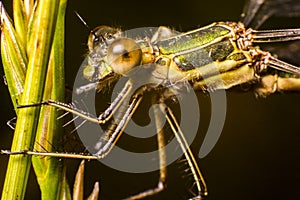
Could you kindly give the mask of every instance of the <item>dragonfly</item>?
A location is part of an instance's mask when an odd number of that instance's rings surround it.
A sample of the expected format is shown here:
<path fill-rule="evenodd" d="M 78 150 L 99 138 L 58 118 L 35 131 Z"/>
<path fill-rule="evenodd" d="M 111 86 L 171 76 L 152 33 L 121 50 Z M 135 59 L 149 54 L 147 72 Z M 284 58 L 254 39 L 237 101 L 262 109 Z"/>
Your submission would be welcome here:
<path fill-rule="evenodd" d="M 232 88 L 248 82 L 257 84 L 256 93 L 262 97 L 278 91 L 298 91 L 300 87 L 299 81 L 300 69 L 277 58 L 269 52 L 263 50 L 256 46 L 261 43 L 267 43 L 291 41 L 296 41 L 300 39 L 300 29 L 260 30 L 254 30 L 246 27 L 258 28 L 268 18 L 275 15 L 283 15 L 296 16 L 300 8 L 299 2 L 295 1 L 272 0 L 258 1 L 249 0 L 246 5 L 240 22 L 219 22 L 194 30 L 184 33 L 176 33 L 167 27 L 161 27 L 154 33 L 152 37 L 135 39 L 129 38 L 123 35 L 121 30 L 106 26 L 101 26 L 91 31 L 88 41 L 89 53 L 84 67 L 83 76 L 92 83 L 76 89 L 80 93 L 92 89 L 102 89 L 108 86 L 112 81 L 116 81 L 123 77 L 129 78 L 123 88 L 107 109 L 100 115 L 95 117 L 84 111 L 64 103 L 50 100 L 29 105 L 20 105 L 19 108 L 31 106 L 50 105 L 72 113 L 96 124 L 107 124 L 113 116 L 115 121 L 103 134 L 97 144 L 98 150 L 91 155 L 77 155 L 66 153 L 37 152 L 26 150 L 18 152 L 0 151 L 3 153 L 12 155 L 17 154 L 24 154 L 42 156 L 50 156 L 63 158 L 100 159 L 108 156 L 120 137 L 125 127 L 147 93 L 152 92 L 153 102 L 159 104 L 155 111 L 163 114 L 172 130 L 186 159 L 195 183 L 196 192 L 193 199 L 204 199 L 208 194 L 207 187 L 203 176 L 178 122 L 170 107 L 164 102 L 191 85 L 193 89 L 203 91 L 212 91 Z M 165 152 L 161 149 L 165 144 L 163 133 L 158 132 L 157 137 L 159 149 L 160 167 L 160 177 L 156 188 L 150 189 L 130 197 L 128 199 L 138 199 L 153 195 L 162 191 L 166 185 L 166 177 Z M 134 91 L 135 85 L 141 76 L 150 83 Z M 295 8 L 295 13 L 288 9 Z M 157 117 L 158 125 L 161 120 Z"/>

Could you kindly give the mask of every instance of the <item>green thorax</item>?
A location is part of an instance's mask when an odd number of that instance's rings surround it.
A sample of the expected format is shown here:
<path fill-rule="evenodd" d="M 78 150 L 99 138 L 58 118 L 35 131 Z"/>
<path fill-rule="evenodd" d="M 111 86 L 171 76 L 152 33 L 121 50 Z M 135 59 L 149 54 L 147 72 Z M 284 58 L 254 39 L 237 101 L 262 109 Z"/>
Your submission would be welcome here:
<path fill-rule="evenodd" d="M 200 68 L 214 62 L 221 62 L 227 60 L 241 61 L 245 59 L 243 52 L 237 48 L 234 40 L 235 36 L 234 28 L 234 24 L 227 25 L 223 23 L 213 23 L 211 25 L 169 38 L 155 43 L 159 50 L 161 56 L 166 56 L 171 57 L 181 71 L 186 71 L 191 70 L 196 68 Z"/>

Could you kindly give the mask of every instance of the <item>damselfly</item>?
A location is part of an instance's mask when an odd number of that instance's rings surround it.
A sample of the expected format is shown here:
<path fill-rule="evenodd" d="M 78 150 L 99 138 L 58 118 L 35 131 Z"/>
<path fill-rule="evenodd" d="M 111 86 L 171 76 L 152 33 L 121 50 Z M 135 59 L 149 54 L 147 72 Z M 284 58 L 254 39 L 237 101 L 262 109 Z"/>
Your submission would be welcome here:
<path fill-rule="evenodd" d="M 8 152 L 2 151 L 2 153 L 15 154 L 21 153 L 33 155 L 46 155 L 60 157 L 92 159 L 98 159 L 106 156 L 117 141 L 128 121 L 141 101 L 144 94 L 150 91 L 154 91 L 160 94 L 154 97 L 153 101 L 162 103 L 157 112 L 163 112 L 185 155 L 195 180 L 197 191 L 196 197 L 201 198 L 207 194 L 206 185 L 195 160 L 185 140 L 181 130 L 171 110 L 163 103 L 165 99 L 171 98 L 177 92 L 186 88 L 189 82 L 196 89 L 213 91 L 220 89 L 228 89 L 234 86 L 250 82 L 261 83 L 261 87 L 257 90 L 263 96 L 277 91 L 292 90 L 299 90 L 299 80 L 295 77 L 300 74 L 297 67 L 281 61 L 274 57 L 268 52 L 259 49 L 252 43 L 300 40 L 300 29 L 267 31 L 256 31 L 244 28 L 242 23 L 223 22 L 214 24 L 182 34 L 175 34 L 170 29 L 162 27 L 150 38 L 141 38 L 133 40 L 122 35 L 120 30 L 104 26 L 92 31 L 89 40 L 90 51 L 88 56 L 89 60 L 84 71 L 84 76 L 95 83 L 78 89 L 85 91 L 91 87 L 106 87 L 109 80 L 117 80 L 122 76 L 127 76 L 129 80 L 108 109 L 98 117 L 92 117 L 87 113 L 65 104 L 49 100 L 36 105 L 46 104 L 54 106 L 73 113 L 98 124 L 105 124 L 115 112 L 121 113 L 120 119 L 115 119 L 118 125 L 111 129 L 102 136 L 97 146 L 100 147 L 94 155 L 88 156 L 83 156 L 64 153 L 48 153 L 27 151 L 17 152 Z M 163 190 L 165 179 L 164 152 L 160 151 L 161 162 L 162 166 L 160 170 L 161 175 L 158 187 L 137 195 L 131 198 L 138 198 L 150 195 Z M 140 73 L 151 83 L 144 86 L 129 96 L 136 80 L 141 77 Z M 158 139 L 159 146 L 164 146 L 160 133 Z M 249 20 L 245 17 L 245 21 L 248 25 Z"/>

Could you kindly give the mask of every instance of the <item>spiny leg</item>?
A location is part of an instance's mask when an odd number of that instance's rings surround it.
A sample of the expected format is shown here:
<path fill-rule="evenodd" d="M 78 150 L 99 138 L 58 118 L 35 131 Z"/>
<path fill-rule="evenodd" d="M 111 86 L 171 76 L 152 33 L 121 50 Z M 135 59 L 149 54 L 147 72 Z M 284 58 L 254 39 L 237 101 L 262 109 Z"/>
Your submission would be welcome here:
<path fill-rule="evenodd" d="M 153 188 L 127 198 L 125 199 L 128 200 L 141 199 L 158 193 L 164 190 L 165 188 L 165 184 L 167 175 L 166 160 L 166 155 L 164 147 L 165 147 L 165 141 L 163 129 L 159 130 L 164 125 L 161 123 L 165 121 L 161 119 L 163 118 L 162 114 L 158 106 L 153 106 L 156 128 L 157 135 L 158 147 L 160 171 L 160 175 L 157 187 Z"/>
<path fill-rule="evenodd" d="M 103 135 L 95 146 L 101 146 L 101 148 L 97 151 L 96 156 L 97 154 L 98 158 L 102 158 L 106 156 L 111 150 L 123 132 L 129 121 L 142 100 L 142 94 L 137 94 L 139 95 L 134 96 L 131 102 L 128 107 L 128 103 L 131 97 L 129 96 L 126 98 L 124 100 L 118 111 L 114 117 L 114 122 L 108 127 Z M 102 144 L 106 144 L 104 145 L 102 147 Z"/>
<path fill-rule="evenodd" d="M 110 120 L 113 115 L 120 106 L 124 100 L 128 95 L 130 92 L 132 88 L 132 84 L 129 80 L 125 85 L 121 91 L 107 109 L 101 114 L 97 117 L 94 116 L 89 113 L 82 110 L 78 109 L 72 105 L 56 101 L 50 100 L 43 101 L 43 102 L 26 105 L 18 105 L 18 108 L 22 108 L 35 106 L 46 105 L 50 105 L 63 110 L 71 113 L 87 120 L 91 122 L 97 123 L 100 124 L 104 124 L 109 120 Z"/>
<path fill-rule="evenodd" d="M 207 188 L 205 181 L 202 174 L 192 153 L 181 129 L 171 109 L 164 104 L 162 103 L 161 102 L 160 107 L 161 111 L 163 112 L 167 120 L 171 127 L 172 131 L 173 131 L 178 142 L 183 152 L 193 176 L 198 193 L 196 197 L 192 198 L 195 199 L 204 199 L 202 198 L 208 195 Z"/>
<path fill-rule="evenodd" d="M 266 59 L 268 60 L 266 60 L 268 67 L 270 67 L 279 70 L 279 71 L 288 72 L 288 73 L 300 75 L 300 68 L 294 65 L 287 63 L 272 56 L 267 56 Z"/>
<path fill-rule="evenodd" d="M 92 160 L 104 158 L 110 151 L 113 147 L 121 135 L 128 122 L 131 118 L 139 104 L 142 98 L 142 96 L 140 95 L 136 95 L 132 100 L 130 104 L 124 105 L 125 110 L 123 114 L 116 117 L 116 126 L 110 127 L 107 130 L 104 134 L 105 135 L 109 135 L 110 137 L 106 142 L 106 144 L 100 148 L 96 154 L 90 155 L 78 154 L 74 153 L 56 152 L 37 152 L 28 150 L 24 150 L 13 152 L 12 152 L 8 150 L 1 150 L 0 154 L 13 155 L 18 155 L 22 154 L 26 155 L 47 156 L 51 157 L 66 158 L 83 159 Z M 128 101 L 126 101 L 122 103 L 124 104 Z"/>

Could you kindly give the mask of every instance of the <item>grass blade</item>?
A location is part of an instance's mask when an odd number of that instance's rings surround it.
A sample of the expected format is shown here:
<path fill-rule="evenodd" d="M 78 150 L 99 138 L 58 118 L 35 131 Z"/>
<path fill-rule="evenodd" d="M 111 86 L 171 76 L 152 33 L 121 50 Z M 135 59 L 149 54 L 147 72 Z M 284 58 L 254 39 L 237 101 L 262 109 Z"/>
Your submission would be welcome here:
<path fill-rule="evenodd" d="M 50 99 L 61 102 L 64 101 L 64 93 L 65 89 L 64 76 L 64 26 L 66 5 L 67 1 L 65 0 L 61 0 L 59 9 L 54 38 L 52 46 L 45 87 L 43 99 L 46 100 Z M 55 146 L 57 148 L 62 141 L 63 130 L 62 121 L 57 119 L 61 114 L 56 108 L 49 106 L 43 106 L 41 109 L 34 149 L 38 151 L 45 151 L 54 152 L 62 149 L 54 149 Z M 58 199 L 62 185 L 62 163 L 58 158 L 32 157 L 32 162 L 42 194 L 42 199 Z"/>
<path fill-rule="evenodd" d="M 96 182 L 94 185 L 93 191 L 92 192 L 88 198 L 86 199 L 89 200 L 98 200 L 99 193 L 100 189 L 99 186 L 99 182 Z"/>
<path fill-rule="evenodd" d="M 59 8 L 59 0 L 42 0 L 37 3 L 36 16 L 32 32 L 32 38 L 27 45 L 29 46 L 27 71 L 24 86 L 24 91 L 20 100 L 20 104 L 25 105 L 35 102 L 40 102 L 42 99 L 46 74 L 48 64 L 50 55 L 50 51 L 54 34 L 54 28 L 56 24 L 58 8 Z M 31 161 L 29 156 L 15 155 L 17 156 L 11 156 L 9 160 L 2 196 L 2 200 L 10 199 L 24 199 L 24 198 Z M 27 149 L 31 149 L 34 141 L 40 109 L 37 107 L 30 107 L 28 108 L 20 109 L 18 112 L 18 117 L 11 151 L 17 151 Z"/>
<path fill-rule="evenodd" d="M 73 188 L 73 200 L 83 200 L 83 199 L 84 193 L 83 195 L 84 189 L 84 174 L 85 160 L 82 160 L 79 166 L 77 171 Z"/>
<path fill-rule="evenodd" d="M 21 95 L 24 89 L 25 77 L 28 61 L 24 46 L 20 43 L 20 39 L 14 28 L 11 20 L 5 10 L 1 2 L 0 1 L 1 27 L 1 53 L 4 70 L 7 83 L 10 94 L 15 109 L 16 111 L 16 104 L 21 101 Z"/>

